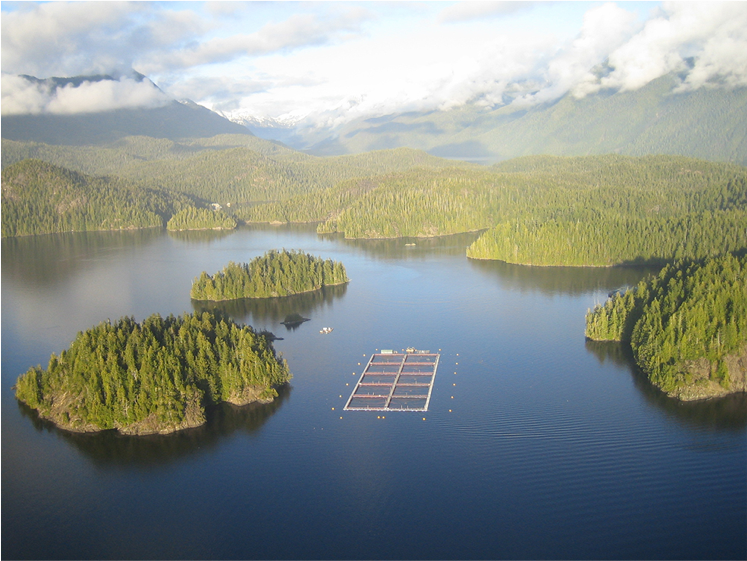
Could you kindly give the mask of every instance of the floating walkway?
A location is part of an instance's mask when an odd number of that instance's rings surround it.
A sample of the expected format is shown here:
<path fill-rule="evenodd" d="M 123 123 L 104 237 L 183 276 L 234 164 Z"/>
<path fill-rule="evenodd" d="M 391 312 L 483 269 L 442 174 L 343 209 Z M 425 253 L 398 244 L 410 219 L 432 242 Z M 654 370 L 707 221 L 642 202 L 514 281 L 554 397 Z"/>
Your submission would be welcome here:
<path fill-rule="evenodd" d="M 427 411 L 440 356 L 439 354 L 410 349 L 405 353 L 397 353 L 385 350 L 372 355 L 343 410 L 372 411 Z"/>

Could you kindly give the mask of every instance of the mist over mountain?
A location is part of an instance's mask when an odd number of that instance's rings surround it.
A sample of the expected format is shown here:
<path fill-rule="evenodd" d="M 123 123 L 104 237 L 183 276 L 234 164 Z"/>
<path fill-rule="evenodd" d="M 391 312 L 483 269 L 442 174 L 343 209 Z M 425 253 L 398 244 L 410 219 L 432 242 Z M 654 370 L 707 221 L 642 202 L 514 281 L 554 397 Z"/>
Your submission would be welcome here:
<path fill-rule="evenodd" d="M 247 128 L 231 121 L 189 100 L 177 101 L 168 96 L 143 75 L 133 72 L 124 76 L 99 75 L 41 79 L 30 76 L 3 76 L 3 97 L 2 138 L 20 141 L 32 141 L 50 144 L 77 145 L 92 145 L 112 142 L 124 137 L 136 135 L 172 139 L 211 137 L 220 134 L 251 134 Z"/>
<path fill-rule="evenodd" d="M 173 100 L 146 77 L 133 71 L 122 76 L 103 75 L 40 79 L 29 76 L 3 76 L 2 138 L 62 145 L 95 145 L 109 143 L 131 135 L 174 140 L 211 137 L 222 134 L 255 135 L 318 156 L 341 155 L 404 147 L 423 150 L 435 156 L 487 164 L 520 156 L 544 154 L 566 156 L 615 153 L 629 155 L 664 154 L 680 155 L 747 165 L 747 87 L 728 87 L 718 84 L 693 89 L 682 89 L 683 76 L 672 72 L 634 90 L 620 91 L 609 89 L 579 97 L 569 92 L 555 100 L 530 104 L 507 99 L 496 109 L 472 102 L 447 110 L 413 111 L 355 118 L 333 128 L 315 125 L 313 119 L 297 120 L 254 116 L 248 111 L 219 114 L 193 102 Z"/>
<path fill-rule="evenodd" d="M 424 150 L 435 156 L 489 163 L 519 156 L 545 154 L 568 156 L 613 153 L 632 155 L 661 154 L 684 155 L 712 160 L 747 164 L 747 88 L 703 87 L 693 90 L 679 91 L 680 77 L 673 73 L 652 81 L 643 87 L 632 91 L 605 90 L 580 98 L 569 93 L 553 101 L 531 105 L 507 104 L 495 109 L 487 109 L 471 103 L 446 111 L 409 112 L 357 119 L 334 129 L 326 129 L 309 126 L 243 121 L 257 136 L 281 141 L 292 147 L 316 155 L 337 155 L 406 146 Z"/>

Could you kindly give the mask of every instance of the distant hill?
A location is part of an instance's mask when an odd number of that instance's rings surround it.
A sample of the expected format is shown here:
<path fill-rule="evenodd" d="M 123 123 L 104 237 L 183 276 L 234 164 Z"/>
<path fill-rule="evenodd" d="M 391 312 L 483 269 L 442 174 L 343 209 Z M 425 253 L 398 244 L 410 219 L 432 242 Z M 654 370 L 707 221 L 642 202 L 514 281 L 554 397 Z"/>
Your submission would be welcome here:
<path fill-rule="evenodd" d="M 193 201 L 185 195 L 147 188 L 116 178 L 95 177 L 66 169 L 39 160 L 27 159 L 2 170 L 2 237 L 6 237 L 78 231 L 127 230 L 146 228 L 160 228 L 170 216 L 180 209 L 192 205 Z"/>
<path fill-rule="evenodd" d="M 19 141 L 28 141 L 57 145 L 94 145 L 112 142 L 128 136 L 146 136 L 155 138 L 177 140 L 187 138 L 201 138 L 224 134 L 252 135 L 247 128 L 231 121 L 191 101 L 172 101 L 162 107 L 123 109 L 102 112 L 73 114 L 38 114 L 4 115 L 2 119 L 2 138 Z M 59 88 L 70 84 L 78 85 L 84 81 L 114 80 L 109 76 L 92 76 L 41 80 L 30 76 L 24 76 L 28 81 L 42 83 L 51 88 Z M 141 79 L 148 79 L 140 75 L 136 76 Z"/>
<path fill-rule="evenodd" d="M 614 93 L 604 92 L 578 99 L 568 94 L 554 102 L 524 108 L 508 105 L 491 111 L 468 105 L 453 110 L 397 114 L 354 121 L 331 133 L 298 129 L 306 144 L 287 140 L 292 146 L 316 155 L 332 155 L 363 152 L 406 146 L 427 151 L 433 155 L 488 163 L 528 155 L 546 154 L 568 156 L 614 153 L 629 155 L 666 154 L 690 156 L 709 160 L 747 164 L 747 89 L 703 88 L 691 92 L 673 93 L 678 81 L 676 76 L 668 74 L 635 91 Z"/>
<path fill-rule="evenodd" d="M 439 169 L 456 165 L 453 161 L 435 157 L 421 151 L 406 148 L 327 158 L 315 157 L 254 136 L 244 135 L 219 135 L 209 138 L 183 140 L 179 142 L 142 136 L 126 137 L 110 143 L 88 146 L 54 145 L 36 142 L 24 142 L 2 139 L 2 169 L 29 158 L 39 160 L 85 174 L 100 176 L 115 176 L 148 188 L 166 189 L 187 194 L 207 202 L 217 202 L 221 204 L 276 201 L 332 187 L 338 182 L 354 178 L 419 168 Z"/>

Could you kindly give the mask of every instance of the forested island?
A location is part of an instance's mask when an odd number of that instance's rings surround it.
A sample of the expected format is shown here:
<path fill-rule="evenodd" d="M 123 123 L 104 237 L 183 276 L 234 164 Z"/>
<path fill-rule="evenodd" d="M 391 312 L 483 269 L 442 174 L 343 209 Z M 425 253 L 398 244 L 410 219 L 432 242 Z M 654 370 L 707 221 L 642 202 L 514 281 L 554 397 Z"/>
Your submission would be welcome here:
<path fill-rule="evenodd" d="M 275 388 L 289 381 L 291 376 L 286 363 L 276 355 L 268 334 L 240 325 L 218 314 L 204 312 L 163 318 L 155 313 L 140 323 L 126 316 L 113 323 L 107 321 L 77 335 L 70 347 L 58 356 L 52 355 L 46 370 L 36 366 L 20 376 L 15 386 L 16 397 L 61 428 L 78 432 L 90 432 L 113 429 L 125 434 L 140 435 L 158 433 L 164 434 L 200 425 L 206 422 L 205 408 L 211 404 L 226 402 L 242 405 L 255 401 L 272 401 L 277 395 Z"/>
<path fill-rule="evenodd" d="M 586 337 L 598 341 L 622 341 L 630 344 L 636 361 L 652 383 L 670 395 L 683 400 L 691 400 L 747 391 L 747 255 L 727 254 L 698 261 L 680 260 L 663 268 L 657 276 L 641 281 L 636 287 L 613 295 L 606 303 L 589 312 L 586 317 Z"/>
<path fill-rule="evenodd" d="M 192 207 L 188 207 L 181 210 L 171 217 L 167 223 L 167 229 L 171 231 L 194 230 L 228 230 L 235 229 L 238 225 L 236 219 L 219 209 L 215 210 Z"/>
<path fill-rule="evenodd" d="M 344 265 L 329 259 L 325 260 L 300 251 L 272 250 L 248 263 L 237 263 L 231 262 L 221 271 L 212 276 L 204 271 L 193 283 L 190 296 L 195 300 L 223 301 L 244 298 L 264 298 L 285 296 L 318 290 L 325 286 L 341 284 L 349 282 Z"/>

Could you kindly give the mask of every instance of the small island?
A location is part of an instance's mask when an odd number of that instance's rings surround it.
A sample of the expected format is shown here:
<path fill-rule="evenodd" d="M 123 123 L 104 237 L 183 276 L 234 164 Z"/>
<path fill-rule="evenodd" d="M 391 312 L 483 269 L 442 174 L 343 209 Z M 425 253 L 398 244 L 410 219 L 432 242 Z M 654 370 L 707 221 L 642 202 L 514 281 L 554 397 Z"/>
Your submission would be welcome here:
<path fill-rule="evenodd" d="M 600 305 L 586 315 L 586 338 L 598 341 L 624 341 L 630 344 L 636 361 L 652 383 L 672 397 L 688 401 L 747 391 L 747 256 L 727 254 L 698 261 L 681 260 L 666 266 L 657 276 L 641 281 L 637 286 L 623 292 L 615 292 L 604 305 Z"/>
<path fill-rule="evenodd" d="M 197 230 L 232 230 L 237 227 L 237 223 L 236 219 L 217 208 L 213 210 L 205 208 L 188 207 L 181 210 L 172 216 L 167 223 L 167 230 L 172 231 Z"/>
<path fill-rule="evenodd" d="M 195 300 L 221 301 L 245 298 L 263 298 L 280 297 L 318 290 L 325 286 L 337 285 L 349 282 L 344 265 L 329 259 L 325 260 L 299 251 L 271 250 L 264 255 L 254 259 L 249 263 L 237 263 L 231 262 L 221 271 L 212 276 L 203 271 L 201 275 L 192 282 L 191 298 Z"/>
<path fill-rule="evenodd" d="M 296 327 L 300 325 L 305 322 L 310 320 L 310 318 L 305 318 L 298 313 L 292 313 L 287 315 L 281 323 L 287 327 Z"/>
<path fill-rule="evenodd" d="M 155 313 L 140 324 L 128 316 L 113 323 L 107 321 L 77 335 L 70 347 L 59 355 L 51 355 L 47 370 L 36 366 L 20 376 L 14 388 L 18 399 L 62 429 L 77 432 L 93 432 L 112 429 L 129 435 L 164 434 L 205 424 L 205 407 L 222 402 L 243 405 L 253 402 L 271 402 L 278 394 L 275 388 L 288 382 L 292 377 L 285 361 L 277 356 L 267 333 L 254 331 L 250 326 L 241 326 L 219 314 L 205 312 L 164 318 Z"/>

